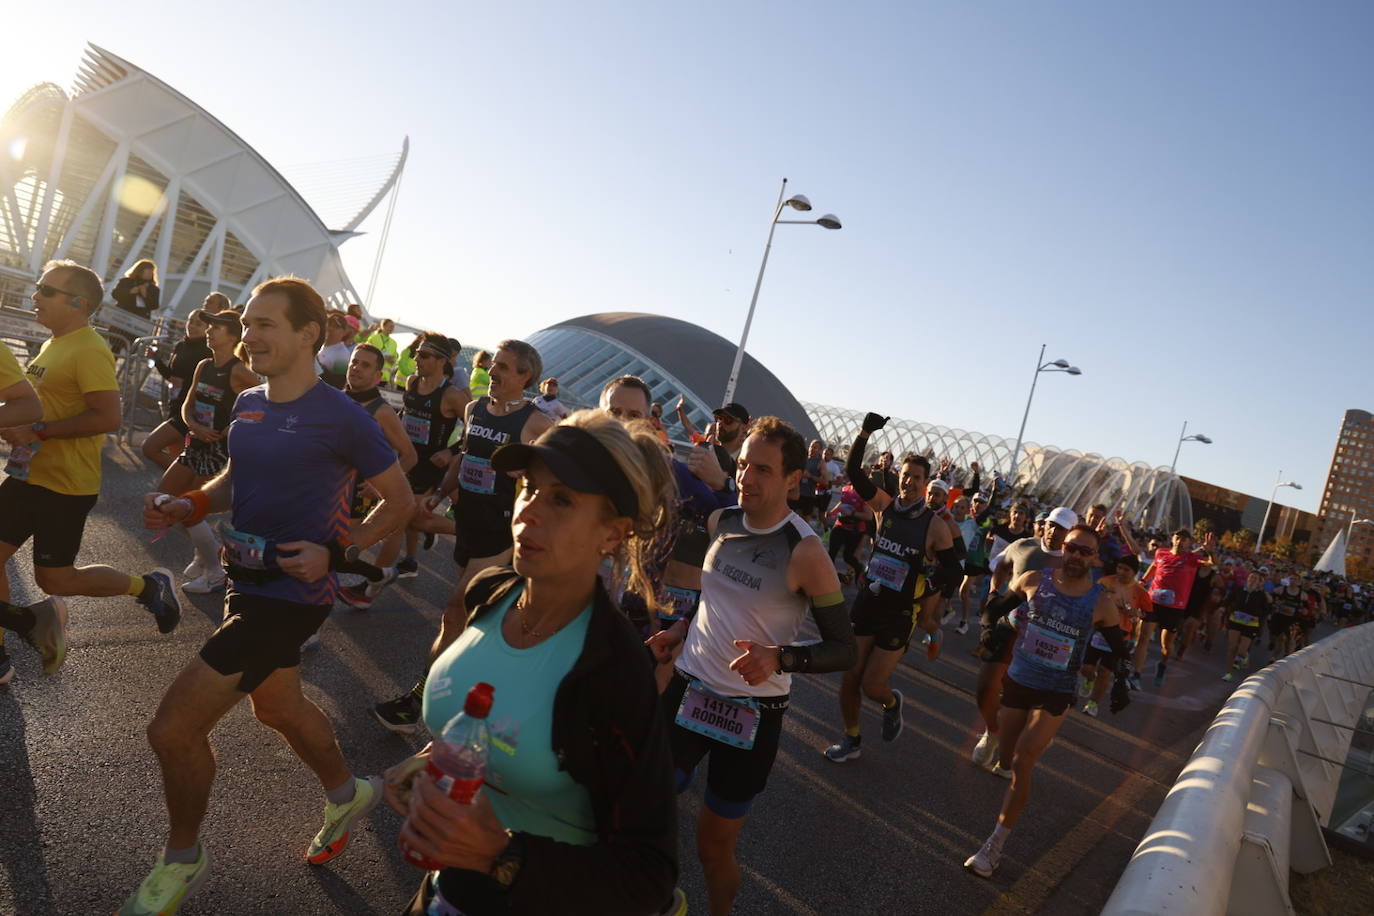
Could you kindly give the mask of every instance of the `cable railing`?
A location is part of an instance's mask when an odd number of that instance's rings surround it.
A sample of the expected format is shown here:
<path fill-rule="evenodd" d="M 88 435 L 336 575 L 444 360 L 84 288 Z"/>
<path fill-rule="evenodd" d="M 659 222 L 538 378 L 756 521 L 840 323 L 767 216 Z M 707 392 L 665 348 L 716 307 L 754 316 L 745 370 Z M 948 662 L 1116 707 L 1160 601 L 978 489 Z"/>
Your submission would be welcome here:
<path fill-rule="evenodd" d="M 1166 797 L 1102 912 L 1108 916 L 1251 914 L 1291 914 L 1289 871 L 1305 875 L 1332 864 L 1322 829 L 1328 827 L 1342 773 L 1352 765 L 1347 762 L 1352 737 L 1374 685 L 1374 622 L 1336 632 L 1244 680 L 1216 717 Z"/>

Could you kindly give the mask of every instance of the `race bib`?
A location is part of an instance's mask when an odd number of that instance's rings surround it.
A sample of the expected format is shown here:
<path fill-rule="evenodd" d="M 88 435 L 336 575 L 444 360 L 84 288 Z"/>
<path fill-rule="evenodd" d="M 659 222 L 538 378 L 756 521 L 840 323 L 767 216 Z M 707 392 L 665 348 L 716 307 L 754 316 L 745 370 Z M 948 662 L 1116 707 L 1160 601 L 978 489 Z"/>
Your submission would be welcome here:
<path fill-rule="evenodd" d="M 676 723 L 688 730 L 736 748 L 748 750 L 753 748 L 759 722 L 758 702 L 752 698 L 727 698 L 713 692 L 696 680 L 688 685 L 676 715 Z"/>
<path fill-rule="evenodd" d="M 1255 616 L 1241 611 L 1237 610 L 1232 612 L 1229 619 L 1230 621 L 1241 625 L 1250 626 L 1254 626 L 1258 624 L 1258 620 Z"/>
<path fill-rule="evenodd" d="M 421 417 L 408 413 L 403 416 L 403 424 L 406 435 L 413 442 L 419 444 L 428 444 L 430 436 L 431 422 L 428 418 Z"/>
<path fill-rule="evenodd" d="M 265 557 L 267 546 L 265 538 L 237 531 L 223 523 L 217 528 L 226 559 L 233 565 L 249 569 L 266 569 Z"/>
<path fill-rule="evenodd" d="M 1046 666 L 1060 670 L 1068 670 L 1073 649 L 1074 640 L 1065 635 L 1048 629 L 1031 620 L 1027 625 L 1022 646 L 1024 650 Z"/>
<path fill-rule="evenodd" d="M 868 579 L 894 591 L 901 591 L 910 573 L 910 567 L 908 563 L 900 559 L 884 553 L 874 553 L 871 557 L 866 574 Z"/>
<path fill-rule="evenodd" d="M 8 475 L 22 481 L 28 481 L 32 459 L 41 447 L 41 441 L 36 441 L 28 445 L 13 447 L 5 470 Z"/>
<path fill-rule="evenodd" d="M 1154 603 L 1171 607 L 1176 604 L 1176 595 L 1174 589 L 1160 588 L 1155 589 L 1151 589 L 1150 594 L 1151 599 Z"/>
<path fill-rule="evenodd" d="M 1111 648 L 1100 631 L 1094 630 L 1090 643 L 1091 647 L 1100 651 L 1112 652 Z"/>
<path fill-rule="evenodd" d="M 194 403 L 194 416 L 197 424 L 211 428 L 214 416 L 214 406 L 198 399 Z"/>
<path fill-rule="evenodd" d="M 463 489 L 477 494 L 490 495 L 495 493 L 496 472 L 491 466 L 489 459 L 464 454 L 460 467 L 459 483 Z"/>

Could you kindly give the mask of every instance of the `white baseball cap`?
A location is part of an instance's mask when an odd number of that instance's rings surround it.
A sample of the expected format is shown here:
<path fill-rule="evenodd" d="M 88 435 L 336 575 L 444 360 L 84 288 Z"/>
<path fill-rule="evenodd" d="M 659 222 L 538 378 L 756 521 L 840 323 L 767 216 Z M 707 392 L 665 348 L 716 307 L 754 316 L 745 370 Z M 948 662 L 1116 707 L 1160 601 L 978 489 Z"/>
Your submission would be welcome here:
<path fill-rule="evenodd" d="M 1060 526 L 1066 529 L 1070 529 L 1078 524 L 1078 516 L 1073 510 L 1067 507 L 1061 506 L 1051 511 L 1047 517 L 1047 521 Z"/>

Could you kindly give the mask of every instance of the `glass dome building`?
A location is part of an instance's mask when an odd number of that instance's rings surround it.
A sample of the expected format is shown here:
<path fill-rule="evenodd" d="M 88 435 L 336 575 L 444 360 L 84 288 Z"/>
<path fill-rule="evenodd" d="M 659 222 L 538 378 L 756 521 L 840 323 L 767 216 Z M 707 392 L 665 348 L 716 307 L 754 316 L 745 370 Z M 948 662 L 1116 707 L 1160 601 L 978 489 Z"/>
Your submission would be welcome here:
<path fill-rule="evenodd" d="M 687 437 L 671 412 L 679 396 L 683 396 L 689 419 L 701 431 L 712 420 L 712 411 L 720 406 L 737 345 L 702 327 L 670 317 L 641 313 L 616 312 L 588 315 L 564 321 L 525 338 L 541 352 L 545 376 L 559 379 L 560 399 L 571 408 L 596 406 L 604 383 L 627 373 L 641 377 L 649 386 L 656 402 L 663 406 L 665 425 L 671 437 L 682 441 Z M 809 440 L 820 436 L 805 409 L 775 375 L 746 352 L 734 398 L 754 416 L 776 415 L 792 424 Z"/>

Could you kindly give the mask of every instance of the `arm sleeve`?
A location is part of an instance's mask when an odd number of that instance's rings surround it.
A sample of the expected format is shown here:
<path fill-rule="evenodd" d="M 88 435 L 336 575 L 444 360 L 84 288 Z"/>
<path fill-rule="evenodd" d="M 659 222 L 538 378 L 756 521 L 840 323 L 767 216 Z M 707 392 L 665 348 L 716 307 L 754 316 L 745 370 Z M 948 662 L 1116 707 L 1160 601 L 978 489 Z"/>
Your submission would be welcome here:
<path fill-rule="evenodd" d="M 957 582 L 963 577 L 963 567 L 960 561 L 963 554 L 962 548 L 962 538 L 955 540 L 955 546 L 937 550 L 937 560 L 938 566 L 932 578 L 932 583 L 941 588 Z"/>
<path fill-rule="evenodd" d="M 855 491 L 867 502 L 876 496 L 877 488 L 869 477 L 862 464 L 863 457 L 866 447 L 867 437 L 860 433 L 855 439 L 846 460 L 845 470 Z"/>
<path fill-rule="evenodd" d="M 821 673 L 847 670 L 854 665 L 856 654 L 856 643 L 849 617 L 847 605 L 843 602 L 822 608 L 812 607 L 811 611 L 821 635 L 821 642 L 811 645 L 786 647 L 794 654 L 797 663 L 787 670 L 802 673 Z"/>
<path fill-rule="evenodd" d="M 1119 625 L 1115 625 L 1107 627 L 1097 627 L 1117 658 L 1126 658 L 1128 651 L 1125 635 Z"/>

